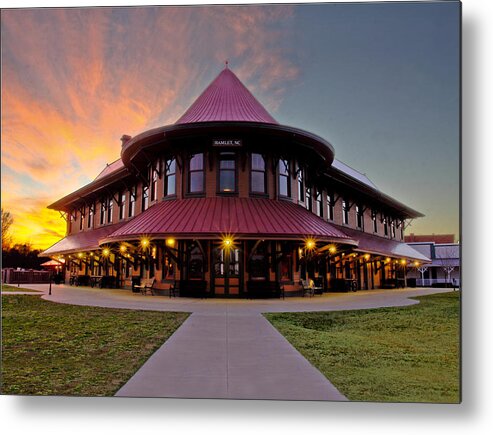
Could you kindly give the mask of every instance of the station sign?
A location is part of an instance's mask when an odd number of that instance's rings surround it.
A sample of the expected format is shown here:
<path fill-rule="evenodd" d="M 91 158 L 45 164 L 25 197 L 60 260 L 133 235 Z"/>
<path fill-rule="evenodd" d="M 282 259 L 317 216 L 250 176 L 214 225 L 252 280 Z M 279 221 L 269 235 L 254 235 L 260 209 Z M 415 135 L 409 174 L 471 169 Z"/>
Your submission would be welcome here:
<path fill-rule="evenodd" d="M 242 140 L 240 139 L 213 139 L 212 143 L 213 147 L 241 147 L 242 145 Z"/>

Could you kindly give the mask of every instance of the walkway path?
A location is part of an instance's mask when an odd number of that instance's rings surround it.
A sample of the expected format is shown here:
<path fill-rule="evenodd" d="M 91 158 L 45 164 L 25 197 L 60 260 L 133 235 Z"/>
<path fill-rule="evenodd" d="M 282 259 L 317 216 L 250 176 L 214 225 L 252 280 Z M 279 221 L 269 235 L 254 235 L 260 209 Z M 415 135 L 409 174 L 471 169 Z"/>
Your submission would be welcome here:
<path fill-rule="evenodd" d="M 325 311 L 408 305 L 418 303 L 410 297 L 446 291 L 450 289 L 415 289 L 363 291 L 355 293 L 331 294 L 309 298 L 289 298 L 285 300 L 208 300 L 144 296 L 123 290 L 90 289 L 86 287 L 52 286 L 52 295 L 47 295 L 47 285 L 28 285 L 24 286 L 43 291 L 43 298 L 54 302 L 108 307 L 166 311 L 183 311 L 193 313 L 171 337 L 150 358 L 118 392 L 116 396 L 145 397 L 217 398 L 308 400 L 347 400 L 344 396 L 283 337 L 260 313 L 269 312 Z"/>

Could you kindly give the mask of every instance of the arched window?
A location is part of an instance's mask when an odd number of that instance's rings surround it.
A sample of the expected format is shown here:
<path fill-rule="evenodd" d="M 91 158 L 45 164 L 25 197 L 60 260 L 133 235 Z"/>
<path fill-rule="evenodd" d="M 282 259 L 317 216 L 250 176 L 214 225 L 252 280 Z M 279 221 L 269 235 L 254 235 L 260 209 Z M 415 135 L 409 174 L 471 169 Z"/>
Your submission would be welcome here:
<path fill-rule="evenodd" d="M 192 156 L 189 161 L 189 174 L 188 193 L 204 193 L 204 157 L 203 153 L 199 153 Z"/>
<path fill-rule="evenodd" d="M 264 158 L 261 154 L 253 153 L 251 155 L 251 184 L 250 188 L 252 193 L 259 193 L 263 194 L 267 193 L 266 190 L 266 175 L 265 162 Z"/>

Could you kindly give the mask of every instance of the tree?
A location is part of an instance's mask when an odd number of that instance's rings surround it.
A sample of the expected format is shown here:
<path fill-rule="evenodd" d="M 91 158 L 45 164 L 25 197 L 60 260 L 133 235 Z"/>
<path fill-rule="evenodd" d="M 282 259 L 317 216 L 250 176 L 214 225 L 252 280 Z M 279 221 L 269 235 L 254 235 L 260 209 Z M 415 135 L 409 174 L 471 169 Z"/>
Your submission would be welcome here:
<path fill-rule="evenodd" d="M 9 250 L 12 239 L 10 232 L 10 228 L 14 221 L 12 216 L 10 212 L 5 211 L 1 207 L 1 229 L 2 247 L 2 251 Z"/>

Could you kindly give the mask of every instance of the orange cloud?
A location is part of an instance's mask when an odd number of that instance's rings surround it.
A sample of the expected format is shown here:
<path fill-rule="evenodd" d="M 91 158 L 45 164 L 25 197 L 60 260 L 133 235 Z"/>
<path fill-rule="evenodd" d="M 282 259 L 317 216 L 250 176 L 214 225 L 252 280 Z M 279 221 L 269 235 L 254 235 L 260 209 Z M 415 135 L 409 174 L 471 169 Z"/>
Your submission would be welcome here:
<path fill-rule="evenodd" d="M 65 223 L 57 213 L 46 209 L 47 205 L 92 180 L 106 164 L 119 157 L 121 134 L 135 135 L 147 129 L 175 122 L 209 82 L 219 71 L 224 60 L 230 59 L 232 68 L 268 109 L 277 110 L 287 84 L 298 77 L 299 69 L 289 56 L 289 21 L 294 14 L 291 6 L 173 7 L 48 9 L 2 10 L 2 206 L 13 213 L 15 221 L 13 229 L 18 242 L 31 241 L 36 247 L 48 247 L 64 233 Z"/>

